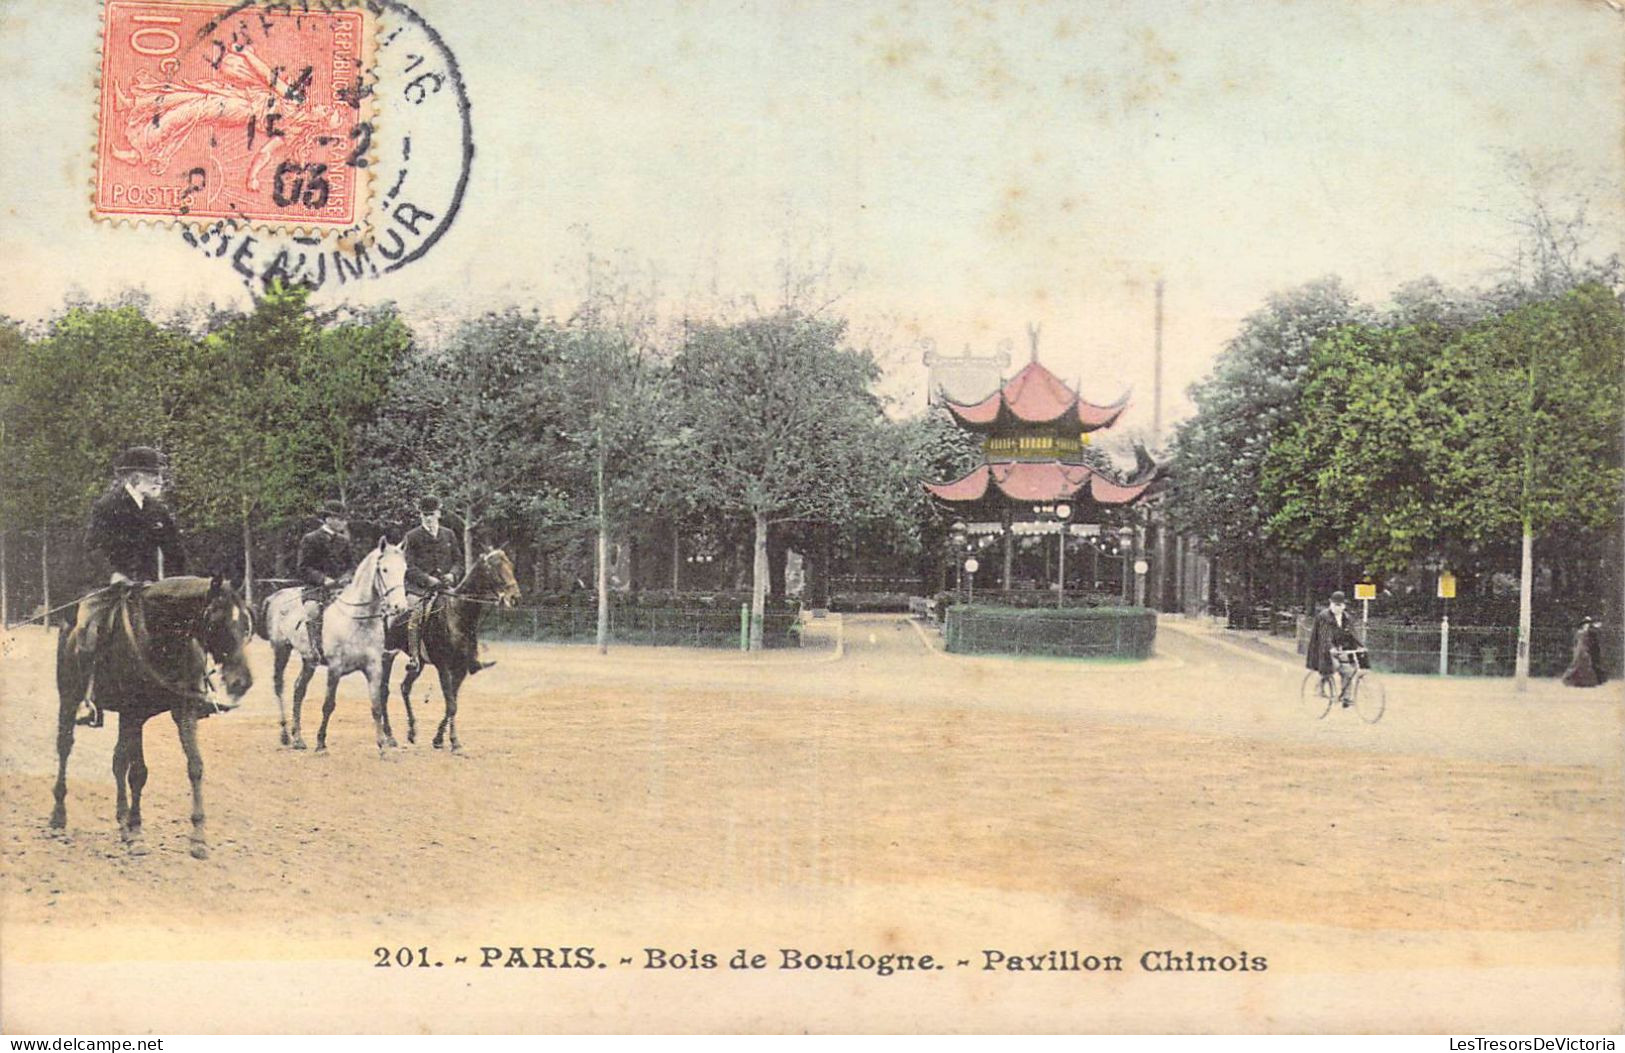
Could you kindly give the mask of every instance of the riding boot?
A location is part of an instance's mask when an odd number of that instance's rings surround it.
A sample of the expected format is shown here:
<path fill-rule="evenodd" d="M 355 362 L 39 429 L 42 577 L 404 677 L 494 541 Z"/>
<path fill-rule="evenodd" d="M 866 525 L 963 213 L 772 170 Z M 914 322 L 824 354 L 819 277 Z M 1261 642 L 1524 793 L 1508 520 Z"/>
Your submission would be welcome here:
<path fill-rule="evenodd" d="M 314 664 L 323 664 L 325 659 L 322 647 L 322 621 L 319 615 L 317 617 L 307 619 L 307 628 L 309 636 L 309 641 L 312 651 Z"/>
<path fill-rule="evenodd" d="M 407 671 L 416 672 L 421 669 L 423 661 L 421 650 L 422 643 L 421 608 L 414 607 L 408 616 L 407 629 Z"/>

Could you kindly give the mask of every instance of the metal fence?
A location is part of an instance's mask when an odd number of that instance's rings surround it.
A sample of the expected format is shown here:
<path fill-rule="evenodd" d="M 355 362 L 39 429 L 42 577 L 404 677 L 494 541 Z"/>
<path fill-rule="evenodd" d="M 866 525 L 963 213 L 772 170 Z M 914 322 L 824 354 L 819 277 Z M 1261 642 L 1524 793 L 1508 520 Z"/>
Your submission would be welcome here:
<path fill-rule="evenodd" d="M 741 611 L 734 607 L 686 607 L 682 608 L 617 606 L 610 609 L 610 638 L 615 643 L 636 645 L 738 648 L 741 635 Z M 597 611 L 589 607 L 533 607 L 508 610 L 490 609 L 481 622 L 481 635 L 495 639 L 564 643 L 591 643 L 597 638 Z M 799 613 L 794 611 L 768 611 L 763 626 L 764 646 L 775 648 L 801 646 Z"/>
<path fill-rule="evenodd" d="M 1365 643 L 1375 670 L 1399 673 L 1438 674 L 1441 626 L 1398 625 L 1373 620 L 1365 630 Z M 1469 676 L 1512 676 L 1515 671 L 1517 640 L 1516 627 L 1450 626 L 1447 674 Z M 1573 632 L 1562 628 L 1536 627 L 1531 631 L 1530 676 L 1555 677 L 1563 674 L 1573 654 Z M 1604 666 L 1611 675 L 1617 675 L 1625 662 L 1625 640 L 1617 629 L 1605 626 L 1600 634 Z M 1312 619 L 1300 615 L 1297 628 L 1297 651 L 1305 654 Z"/>
<path fill-rule="evenodd" d="M 1059 611 L 1010 608 L 995 609 L 958 606 L 948 609 L 944 634 L 947 651 L 958 653 L 986 653 L 1074 657 L 1143 659 L 1151 656 L 1156 632 L 1156 615 L 1143 608 L 1102 608 Z"/>

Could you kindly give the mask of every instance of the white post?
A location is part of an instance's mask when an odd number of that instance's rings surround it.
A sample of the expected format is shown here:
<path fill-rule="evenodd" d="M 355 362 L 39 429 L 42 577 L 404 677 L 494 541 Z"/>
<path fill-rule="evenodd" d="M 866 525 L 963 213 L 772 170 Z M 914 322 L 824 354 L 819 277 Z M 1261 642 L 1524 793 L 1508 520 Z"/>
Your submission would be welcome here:
<path fill-rule="evenodd" d="M 1532 628 L 1532 535 L 1529 519 L 1526 515 L 1522 537 L 1522 556 L 1521 560 L 1519 621 L 1515 668 L 1515 689 L 1520 692 L 1527 691 L 1530 663 L 1530 643 Z"/>
<path fill-rule="evenodd" d="M 1448 675 L 1449 629 L 1449 619 L 1447 613 L 1442 616 L 1441 623 L 1441 633 L 1439 657 L 1439 675 L 1443 676 Z"/>

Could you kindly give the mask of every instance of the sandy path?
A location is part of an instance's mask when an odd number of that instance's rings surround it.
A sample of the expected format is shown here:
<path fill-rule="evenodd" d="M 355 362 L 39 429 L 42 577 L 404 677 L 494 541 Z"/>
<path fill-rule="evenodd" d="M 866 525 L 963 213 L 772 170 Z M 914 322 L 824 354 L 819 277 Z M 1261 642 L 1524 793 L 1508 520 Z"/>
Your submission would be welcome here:
<path fill-rule="evenodd" d="M 1398 678 L 1385 722 L 1307 721 L 1290 706 L 1297 675 L 1288 663 L 1238 654 L 1201 636 L 1164 630 L 1157 660 L 1135 668 L 939 656 L 902 620 L 848 619 L 843 653 L 748 656 L 641 649 L 603 660 L 586 649 L 495 645 L 500 665 L 465 688 L 461 758 L 418 746 L 377 759 L 360 680 L 345 682 L 325 757 L 279 749 L 268 674 L 260 677 L 243 711 L 204 722 L 211 859 L 186 857 L 187 784 L 172 725 L 154 720 L 148 732 L 147 854 L 130 855 L 112 824 L 111 729 L 82 733 L 72 762 L 69 836 L 45 832 L 55 751 L 46 638 L 19 630 L 0 668 L 0 806 L 3 810 L 3 1024 L 39 1028 L 336 1027 L 340 1029 L 610 1027 L 650 1020 L 725 1027 L 1051 1026 L 1080 1028 L 1489 1026 L 1485 1013 L 1570 1031 L 1619 1025 L 1620 694 L 1578 696 L 1544 686 L 1520 699 L 1503 683 Z M 933 951 L 973 967 L 905 977 L 741 973 L 694 977 L 618 966 L 647 947 L 778 947 L 801 938 L 836 947 Z M 1271 970 L 1251 976 L 991 976 L 974 967 L 1003 940 L 1023 948 L 1078 947 L 1135 958 L 1148 947 L 1269 955 Z M 374 946 L 431 946 L 453 954 L 506 943 L 593 945 L 615 954 L 601 978 L 549 972 L 549 999 L 526 998 L 503 971 L 420 975 L 371 967 Z M 206 960 L 255 986 L 253 1005 L 199 1006 L 152 979 Z M 453 984 L 464 1000 L 446 1016 L 430 1013 L 420 987 Z M 1352 968 L 1369 972 L 1353 992 L 1335 976 Z"/>

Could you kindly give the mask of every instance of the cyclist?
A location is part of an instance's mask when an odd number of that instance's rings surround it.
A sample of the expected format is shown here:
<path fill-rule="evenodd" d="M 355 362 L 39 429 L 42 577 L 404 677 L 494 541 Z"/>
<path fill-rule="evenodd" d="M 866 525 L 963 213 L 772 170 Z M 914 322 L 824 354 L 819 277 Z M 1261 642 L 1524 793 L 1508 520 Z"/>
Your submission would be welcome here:
<path fill-rule="evenodd" d="M 1341 679 L 1339 698 L 1344 708 L 1352 705 L 1351 690 L 1360 665 L 1359 656 L 1363 651 L 1362 645 L 1352 631 L 1353 619 L 1347 608 L 1345 593 L 1335 590 L 1329 597 L 1328 607 L 1316 614 L 1307 647 L 1305 664 L 1307 668 L 1317 670 L 1326 682 L 1335 674 Z"/>

